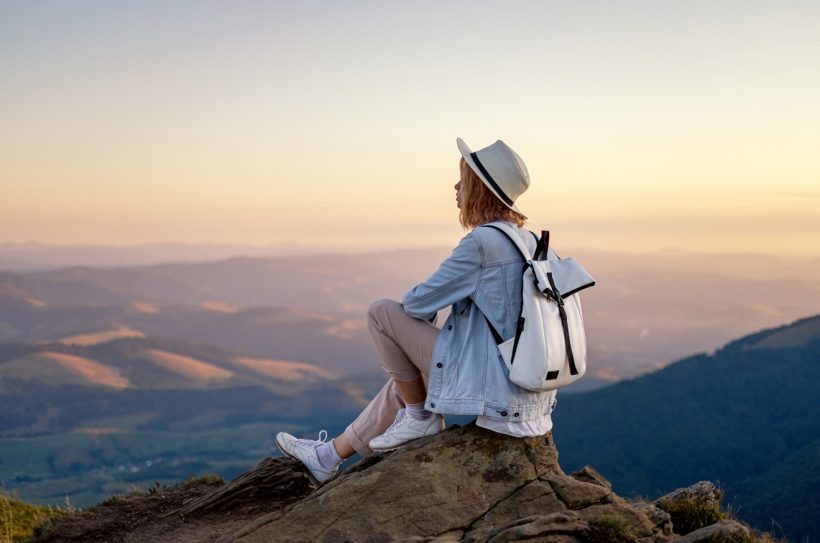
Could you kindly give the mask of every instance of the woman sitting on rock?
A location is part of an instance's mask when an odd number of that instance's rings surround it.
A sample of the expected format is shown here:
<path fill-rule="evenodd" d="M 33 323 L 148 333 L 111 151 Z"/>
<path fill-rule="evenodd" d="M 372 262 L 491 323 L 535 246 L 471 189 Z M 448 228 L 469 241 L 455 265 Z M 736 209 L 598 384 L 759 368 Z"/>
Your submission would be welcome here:
<path fill-rule="evenodd" d="M 516 437 L 543 435 L 552 429 L 551 413 L 555 403 L 555 391 L 533 393 L 512 383 L 487 321 L 505 338 L 513 337 L 522 297 L 523 257 L 511 240 L 495 228 L 477 228 L 487 222 L 502 221 L 513 227 L 532 253 L 536 247 L 535 235 L 523 228 L 526 218 L 513 203 L 529 186 L 529 175 L 522 158 L 501 140 L 473 153 L 459 137 L 456 142 L 461 153 L 459 181 L 454 186 L 461 225 L 470 231 L 428 279 L 409 290 L 400 302 L 382 299 L 369 306 L 368 324 L 384 369 L 392 377 L 363 411 L 341 435 L 327 443 L 325 431 L 320 432 L 320 440 L 298 439 L 282 431 L 276 435 L 276 444 L 283 453 L 301 461 L 319 485 L 335 476 L 342 461 L 357 452 L 367 457 L 375 451 L 391 450 L 411 441 L 443 431 L 445 425 L 442 414 L 477 415 L 477 426 Z M 432 324 L 439 310 L 452 305 L 452 311 L 441 329 Z"/>

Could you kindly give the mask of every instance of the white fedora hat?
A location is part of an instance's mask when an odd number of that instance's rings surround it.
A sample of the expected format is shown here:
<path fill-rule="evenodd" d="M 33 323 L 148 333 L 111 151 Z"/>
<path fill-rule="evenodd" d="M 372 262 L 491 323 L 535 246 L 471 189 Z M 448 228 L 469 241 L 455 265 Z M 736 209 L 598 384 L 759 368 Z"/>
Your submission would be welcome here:
<path fill-rule="evenodd" d="M 500 140 L 480 150 L 473 152 L 461 138 L 457 138 L 457 145 L 466 162 L 482 181 L 506 206 L 515 211 L 521 213 L 514 203 L 517 198 L 528 189 L 530 182 L 528 171 L 521 157 L 506 144 Z"/>

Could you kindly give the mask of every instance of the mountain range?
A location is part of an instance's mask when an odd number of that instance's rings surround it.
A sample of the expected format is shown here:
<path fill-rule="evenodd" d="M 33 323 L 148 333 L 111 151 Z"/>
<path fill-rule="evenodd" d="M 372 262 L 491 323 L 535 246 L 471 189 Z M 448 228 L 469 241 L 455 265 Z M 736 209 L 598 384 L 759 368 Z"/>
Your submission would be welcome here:
<path fill-rule="evenodd" d="M 764 330 L 730 342 L 712 354 L 696 354 L 652 373 L 582 394 L 560 396 L 554 416 L 554 433 L 564 467 L 571 469 L 587 464 L 595 465 L 622 495 L 653 498 L 696 478 L 719 481 L 737 516 L 758 528 L 780 532 L 795 542 L 820 539 L 820 524 L 816 521 L 820 504 L 820 315 Z"/>
<path fill-rule="evenodd" d="M 26 273 L 0 272 L 0 486 L 47 504 L 68 495 L 78 504 L 90 504 L 130 484 L 176 481 L 185 475 L 212 471 L 228 478 L 245 470 L 269 449 L 272 432 L 282 429 L 313 436 L 320 429 L 338 433 L 385 380 L 362 316 L 369 302 L 380 297 L 399 297 L 406 287 L 424 278 L 447 253 L 441 249 L 370 254 L 248 258 L 103 269 L 87 266 Z M 812 260 L 793 268 L 781 260 L 752 255 L 707 263 L 678 254 L 644 257 L 614 254 L 578 256 L 599 282 L 583 299 L 589 339 L 589 375 L 559 396 L 555 433 L 564 461 L 571 467 L 589 463 L 601 469 L 622 494 L 656 495 L 699 478 L 720 480 L 739 515 L 763 529 L 789 524 L 790 534 L 815 533 L 805 525 L 806 507 L 817 507 L 817 409 L 817 317 L 801 319 L 785 327 L 769 327 L 817 311 L 820 294 Z M 767 329 L 723 345 L 727 339 L 747 334 L 750 327 Z M 673 363 L 677 355 L 706 351 Z"/>
<path fill-rule="evenodd" d="M 273 257 L 237 257 L 207 262 L 183 262 L 112 268 L 81 266 L 26 273 L 0 271 L 0 343 L 54 338 L 130 326 L 150 336 L 201 342 L 205 338 L 215 346 L 255 352 L 260 356 L 306 360 L 346 374 L 380 372 L 365 325 L 365 311 L 371 302 L 381 297 L 400 298 L 408 288 L 427 277 L 447 254 L 447 249 L 421 249 L 358 254 L 293 255 Z M 820 260 L 793 261 L 760 255 L 701 255 L 670 253 L 639 255 L 611 252 L 572 253 L 596 277 L 597 286 L 582 293 L 590 357 L 595 360 L 594 377 L 605 383 L 651 371 L 693 352 L 714 350 L 732 338 L 814 313 L 820 302 Z M 280 342 L 276 335 L 285 328 L 299 340 Z M 286 322 L 304 324 L 298 332 Z M 439 316 L 440 324 L 446 315 L 446 309 Z"/>

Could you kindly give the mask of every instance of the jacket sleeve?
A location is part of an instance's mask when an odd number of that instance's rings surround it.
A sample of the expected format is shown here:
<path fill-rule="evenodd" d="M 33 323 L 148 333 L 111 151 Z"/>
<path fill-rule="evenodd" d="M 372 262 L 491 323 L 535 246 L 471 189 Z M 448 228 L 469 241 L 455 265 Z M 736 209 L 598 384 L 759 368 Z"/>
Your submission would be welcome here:
<path fill-rule="evenodd" d="M 434 317 L 437 311 L 474 294 L 478 286 L 483 255 L 480 243 L 471 232 L 463 237 L 458 245 L 451 254 L 428 279 L 414 287 L 403 296 L 402 304 L 406 312 L 411 316 L 415 318 L 429 321 Z"/>

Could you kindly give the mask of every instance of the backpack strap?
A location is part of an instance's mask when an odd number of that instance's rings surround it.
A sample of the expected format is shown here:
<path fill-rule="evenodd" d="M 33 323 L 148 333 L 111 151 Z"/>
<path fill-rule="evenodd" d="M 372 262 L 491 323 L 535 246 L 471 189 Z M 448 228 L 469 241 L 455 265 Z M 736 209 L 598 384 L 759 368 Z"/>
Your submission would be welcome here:
<path fill-rule="evenodd" d="M 486 226 L 502 232 L 518 249 L 527 263 L 534 259 L 530 254 L 529 250 L 521 239 L 513 229 L 507 225 L 501 222 L 492 222 L 481 226 Z M 537 239 L 536 241 L 537 245 L 539 242 Z"/>
<path fill-rule="evenodd" d="M 510 227 L 502 223 L 496 222 L 483 225 L 492 228 L 501 232 L 514 244 L 523 255 L 526 262 L 524 268 L 528 267 L 533 257 L 529 257 L 529 251 L 520 238 Z M 500 334 L 485 315 L 483 315 L 497 344 L 501 344 L 504 340 Z M 516 338 L 520 334 L 523 324 L 521 317 L 521 312 L 519 309 L 519 317 L 517 323 Z M 529 232 L 534 236 L 538 247 L 539 240 L 535 233 Z M 536 249 L 536 255 L 538 255 L 538 249 Z M 544 255 L 547 254 L 545 248 Z M 517 341 L 514 349 L 517 347 Z"/>
<path fill-rule="evenodd" d="M 552 273 L 548 273 L 547 276 L 554 293 L 558 293 L 556 300 L 558 304 L 559 314 L 561 320 L 567 356 L 571 375 L 577 375 L 578 371 L 575 363 L 574 356 L 571 345 L 568 322 L 568 318 L 565 311 L 563 298 L 558 291 L 554 281 Z M 554 372 L 554 377 L 550 377 L 550 372 L 548 372 L 547 379 L 558 377 L 558 372 Z"/>
<path fill-rule="evenodd" d="M 534 234 L 536 233 L 531 232 L 536 239 L 536 250 L 532 260 L 540 260 L 548 258 L 549 242 L 549 230 L 542 230 L 540 239 Z"/>
<path fill-rule="evenodd" d="M 530 231 L 536 242 L 536 248 L 534 254 L 530 256 L 529 250 L 514 230 L 507 225 L 501 222 L 497 221 L 481 225 L 493 228 L 500 231 L 514 243 L 527 262 L 534 260 L 544 260 L 548 258 L 549 254 L 549 248 L 550 232 L 542 229 L 540 239 L 535 233 Z M 560 259 L 556 253 L 555 258 Z"/>

